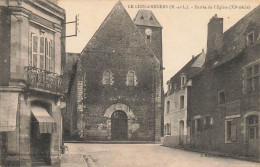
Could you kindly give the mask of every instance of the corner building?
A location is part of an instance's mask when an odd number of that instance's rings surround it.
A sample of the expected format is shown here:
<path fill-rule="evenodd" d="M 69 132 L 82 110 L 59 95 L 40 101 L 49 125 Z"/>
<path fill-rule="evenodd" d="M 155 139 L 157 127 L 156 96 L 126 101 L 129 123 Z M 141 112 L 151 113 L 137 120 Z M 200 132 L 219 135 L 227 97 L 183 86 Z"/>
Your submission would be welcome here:
<path fill-rule="evenodd" d="M 62 93 L 61 85 L 62 81 L 62 68 L 65 56 L 65 39 L 60 37 L 65 36 L 65 27 L 63 27 L 65 20 L 65 10 L 57 6 L 57 2 L 52 0 L 0 0 L 0 40 L 1 38 L 0 53 L 0 166 L 24 167 L 37 166 L 60 166 L 62 135 L 61 99 Z"/>
<path fill-rule="evenodd" d="M 74 112 L 76 116 L 76 120 L 70 131 L 70 135 L 87 140 L 109 140 L 132 141 L 160 141 L 161 134 L 162 76 L 161 66 L 162 58 L 161 44 L 162 46 L 161 35 L 162 28 L 161 26 L 151 11 L 139 11 L 134 21 L 129 16 L 122 4 L 118 2 L 109 14 L 86 46 L 83 50 L 77 63 L 76 76 L 70 83 L 70 94 L 76 98 L 70 98 L 68 107 L 77 105 L 76 110 L 72 108 L 68 112 Z"/>

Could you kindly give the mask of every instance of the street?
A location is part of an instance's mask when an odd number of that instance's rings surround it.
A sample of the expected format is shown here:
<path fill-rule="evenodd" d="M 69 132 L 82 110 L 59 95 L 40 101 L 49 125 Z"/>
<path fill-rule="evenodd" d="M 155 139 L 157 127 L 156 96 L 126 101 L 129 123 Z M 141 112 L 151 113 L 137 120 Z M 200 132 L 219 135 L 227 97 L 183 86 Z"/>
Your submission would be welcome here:
<path fill-rule="evenodd" d="M 68 147 L 68 151 L 62 156 L 62 167 L 71 167 L 69 166 L 78 167 L 182 167 L 186 166 L 199 167 L 238 167 L 259 167 L 259 163 L 252 162 L 233 159 L 216 157 L 205 157 L 205 155 L 200 153 L 171 148 L 161 146 L 158 144 L 96 144 L 74 143 L 64 143 Z"/>

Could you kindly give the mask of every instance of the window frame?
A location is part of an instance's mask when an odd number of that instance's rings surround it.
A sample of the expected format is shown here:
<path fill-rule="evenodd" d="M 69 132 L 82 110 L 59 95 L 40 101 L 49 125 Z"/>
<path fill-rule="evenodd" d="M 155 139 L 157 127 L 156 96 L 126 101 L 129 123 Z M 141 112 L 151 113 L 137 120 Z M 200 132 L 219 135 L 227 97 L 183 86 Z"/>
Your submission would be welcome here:
<path fill-rule="evenodd" d="M 247 117 L 248 123 L 248 138 L 250 139 L 259 139 L 258 128 L 260 127 L 258 127 L 259 125 L 258 124 L 259 120 L 259 116 L 257 115 L 251 115 Z M 253 135 L 254 133 L 253 138 L 251 138 L 251 131 L 249 130 L 253 129 L 254 130 Z M 253 118 L 253 123 L 250 123 L 250 120 L 248 119 Z"/>
<path fill-rule="evenodd" d="M 225 121 L 225 143 L 233 143 L 237 141 L 237 123 L 233 121 L 235 120 L 233 119 L 228 119 L 226 120 Z M 236 130 L 235 131 L 235 132 L 232 131 Z M 230 135 L 229 133 L 230 131 Z M 233 136 L 234 135 L 236 136 Z"/>
<path fill-rule="evenodd" d="M 182 109 L 186 108 L 185 107 L 185 96 L 183 95 L 181 95 L 179 99 L 180 99 L 180 103 L 178 104 L 180 104 L 179 108 Z M 183 100 L 182 98 L 183 96 Z"/>
<path fill-rule="evenodd" d="M 129 86 L 136 86 L 137 84 L 137 79 L 135 71 L 131 70 L 129 72 L 128 70 L 127 76 L 127 80 L 126 85 Z M 131 72 L 133 75 L 131 79 L 130 81 L 130 76 Z M 132 81 L 130 85 L 130 82 L 132 80 L 134 81 Z"/>
<path fill-rule="evenodd" d="M 257 79 L 259 83 L 260 77 L 260 61 L 258 61 L 254 63 L 249 65 L 244 68 L 245 70 L 244 69 L 245 77 L 245 93 L 251 93 L 257 90 L 256 81 Z M 249 77 L 248 73 L 248 70 L 251 69 L 251 73 Z M 258 66 L 258 72 L 254 69 Z M 251 86 L 250 88 L 249 90 L 249 86 Z M 259 90 L 259 87 L 258 88 Z"/>
<path fill-rule="evenodd" d="M 251 45 L 251 44 L 255 43 L 255 35 L 254 31 L 252 31 L 248 33 L 247 34 L 246 38 L 247 36 L 247 45 Z M 252 33 L 252 41 L 249 41 L 249 37 Z"/>
<path fill-rule="evenodd" d="M 43 33 L 38 33 L 32 32 L 31 35 L 31 53 L 30 55 L 28 65 L 37 68 L 41 70 L 52 72 L 55 72 L 55 60 L 54 55 L 55 57 L 54 48 L 55 48 L 54 41 L 53 42 L 54 37 L 52 38 L 49 37 L 54 35 L 45 32 Z M 34 38 L 37 38 L 36 45 L 37 43 L 36 52 L 34 47 L 35 46 L 34 39 Z M 47 68 L 47 65 L 46 60 L 49 59 L 49 65 Z M 43 40 L 43 46 L 41 45 L 42 43 Z M 36 54 L 36 58 L 35 56 Z"/>
<path fill-rule="evenodd" d="M 113 75 L 112 71 L 108 69 L 106 69 L 103 73 L 103 85 L 112 85 L 113 83 L 113 79 L 112 75 Z"/>
<path fill-rule="evenodd" d="M 170 111 L 170 101 L 168 100 L 166 104 L 166 113 L 169 113 Z"/>
<path fill-rule="evenodd" d="M 218 105 L 221 106 L 226 104 L 226 94 L 224 89 L 219 91 L 218 92 Z M 222 99 L 220 95 L 223 93 L 224 99 L 224 100 L 225 101 L 221 102 L 222 100 L 220 99 Z"/>

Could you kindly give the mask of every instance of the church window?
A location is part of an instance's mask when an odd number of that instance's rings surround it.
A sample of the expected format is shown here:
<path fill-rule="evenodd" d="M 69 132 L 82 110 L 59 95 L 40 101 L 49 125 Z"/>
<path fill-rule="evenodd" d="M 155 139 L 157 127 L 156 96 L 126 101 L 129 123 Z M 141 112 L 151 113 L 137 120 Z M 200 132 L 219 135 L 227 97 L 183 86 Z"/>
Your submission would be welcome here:
<path fill-rule="evenodd" d="M 133 71 L 129 71 L 127 75 L 127 85 L 130 86 L 136 86 L 137 83 L 136 80 L 135 72 Z"/>
<path fill-rule="evenodd" d="M 103 74 L 103 84 L 106 85 L 112 85 L 113 84 L 112 77 L 112 72 L 109 70 L 105 70 Z"/>

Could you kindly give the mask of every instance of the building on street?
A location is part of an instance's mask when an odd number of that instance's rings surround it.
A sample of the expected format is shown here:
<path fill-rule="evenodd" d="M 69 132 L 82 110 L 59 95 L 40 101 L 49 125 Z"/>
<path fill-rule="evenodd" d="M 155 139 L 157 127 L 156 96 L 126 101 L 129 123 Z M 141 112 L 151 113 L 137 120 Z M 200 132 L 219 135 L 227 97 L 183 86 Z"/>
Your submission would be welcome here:
<path fill-rule="evenodd" d="M 234 157 L 242 157 L 249 160 L 260 161 L 259 154 L 260 150 L 259 143 L 259 129 L 260 103 L 259 94 L 260 60 L 259 56 L 260 50 L 260 6 L 258 6 L 245 16 L 225 32 L 223 32 L 223 18 L 220 18 L 216 15 L 211 18 L 208 24 L 207 50 L 205 62 L 198 74 L 191 77 L 192 81 L 192 85 L 188 92 L 187 125 L 190 126 L 190 143 L 184 147 L 194 150 L 219 153 Z M 178 115 L 171 125 L 173 134 L 182 134 L 182 131 L 174 127 L 180 121 Z M 171 116 L 170 112 L 175 110 L 166 106 L 165 110 L 165 121 L 171 120 Z M 166 97 L 166 105 L 168 103 L 170 96 Z M 183 127 L 180 123 L 178 127 Z M 170 100 L 169 104 L 173 103 Z M 174 139 L 171 139 L 172 144 Z"/>
<path fill-rule="evenodd" d="M 64 25 L 65 21 L 65 13 L 64 9 L 60 8 L 55 0 L 0 0 L 0 37 L 1 41 L 0 50 L 0 138 L 0 166 L 15 166 L 19 167 L 42 166 L 60 166 L 60 162 L 62 135 L 61 98 L 62 94 L 61 83 L 62 68 L 64 63 L 65 53 L 65 29 Z"/>
<path fill-rule="evenodd" d="M 114 7 L 91 39 L 82 51 L 79 59 L 76 64 L 74 70 L 75 72 L 71 78 L 69 87 L 70 95 L 66 111 L 72 113 L 71 123 L 65 124 L 72 127 L 69 132 L 73 139 L 90 140 L 111 140 L 160 141 L 161 133 L 161 115 L 163 110 L 162 77 L 162 27 L 151 11 L 145 10 L 140 10 L 137 14 L 134 20 L 131 19 L 120 1 Z"/>
<path fill-rule="evenodd" d="M 203 49 L 202 52 L 196 56 L 192 56 L 192 59 L 178 72 L 167 82 L 168 89 L 165 95 L 164 124 L 164 137 L 162 142 L 164 146 L 175 147 L 180 147 L 184 145 L 190 145 L 190 127 L 189 123 L 190 117 L 190 92 L 192 88 L 192 77 L 198 74 L 202 69 L 205 59 L 206 54 Z"/>

